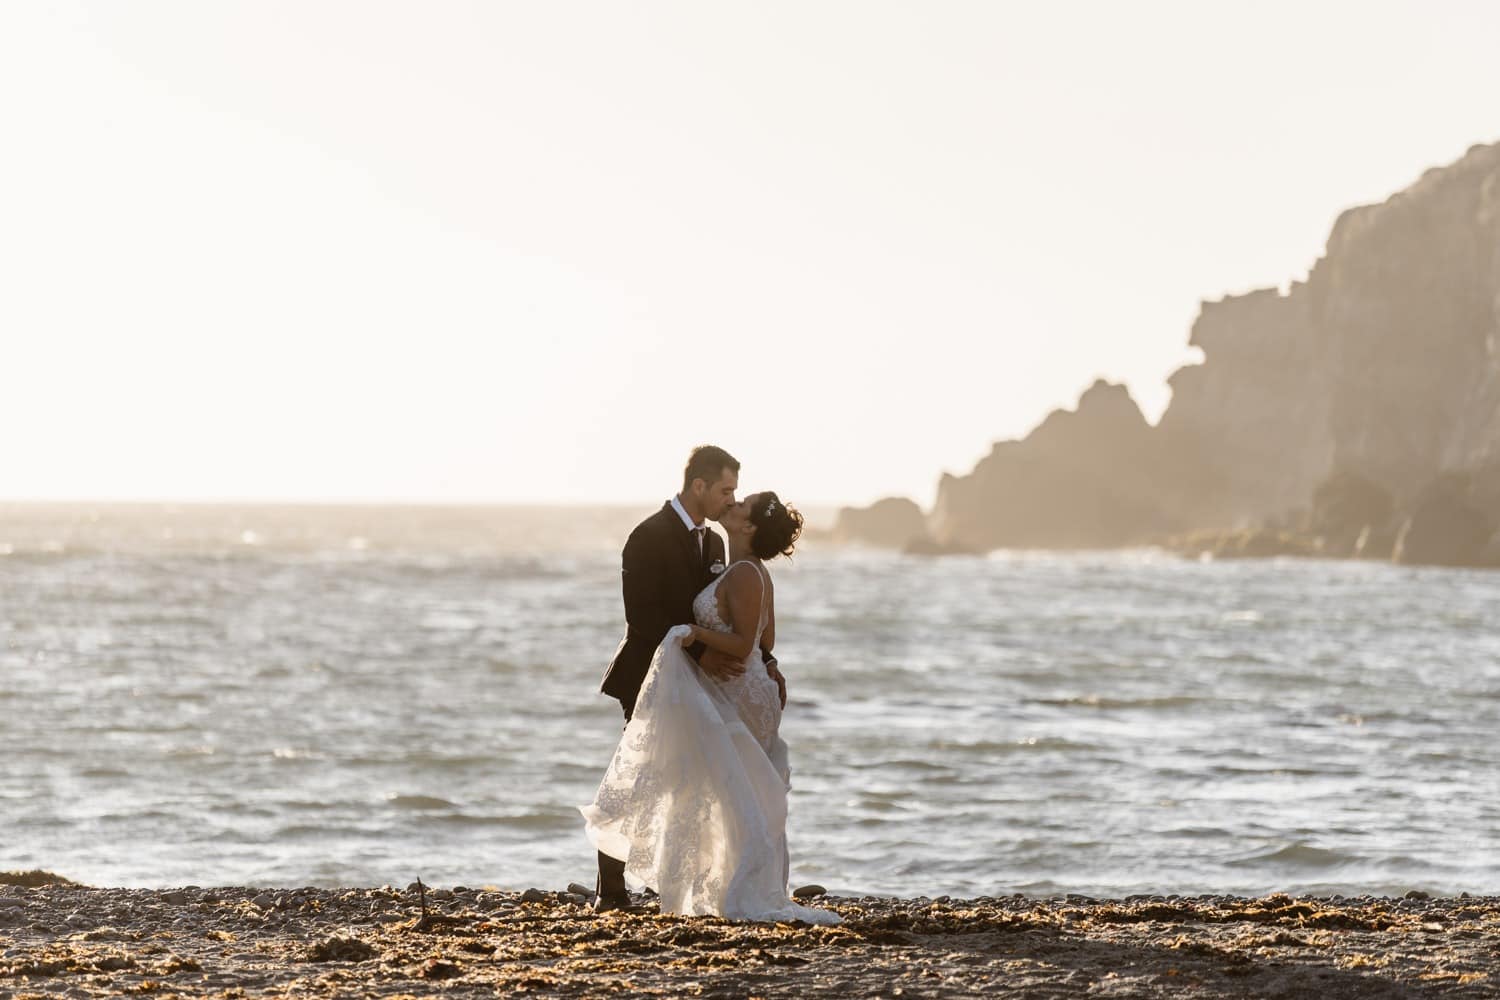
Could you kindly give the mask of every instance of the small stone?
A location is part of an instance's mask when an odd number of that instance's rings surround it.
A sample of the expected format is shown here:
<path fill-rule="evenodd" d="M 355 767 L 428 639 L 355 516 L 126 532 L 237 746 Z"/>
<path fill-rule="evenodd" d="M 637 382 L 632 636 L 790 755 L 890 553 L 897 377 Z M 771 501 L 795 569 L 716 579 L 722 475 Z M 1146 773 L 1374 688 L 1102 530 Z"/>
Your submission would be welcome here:
<path fill-rule="evenodd" d="M 430 958 L 418 967 L 418 975 L 426 979 L 439 980 L 455 978 L 464 974 L 461 967 L 453 963 L 434 958 Z"/>
<path fill-rule="evenodd" d="M 189 901 L 186 892 L 180 891 L 171 891 L 163 894 L 161 898 L 164 902 L 174 905 L 181 905 Z"/>
<path fill-rule="evenodd" d="M 1404 898 L 1410 900 L 1429 900 L 1433 897 L 1425 891 L 1413 889 L 1404 894 Z"/>
<path fill-rule="evenodd" d="M 373 919 L 376 923 L 387 924 L 402 922 L 405 918 L 403 915 L 395 913 L 388 912 L 375 915 Z"/>
<path fill-rule="evenodd" d="M 436 889 L 431 892 L 432 898 L 439 900 L 450 900 L 454 898 L 454 891 L 449 889 Z"/>
<path fill-rule="evenodd" d="M 528 889 L 520 895 L 521 902 L 545 902 L 548 898 L 548 894 L 539 889 L 533 887 Z"/>
<path fill-rule="evenodd" d="M 792 896 L 796 899 L 805 899 L 825 895 L 827 891 L 822 885 L 816 884 L 808 884 L 795 889 Z"/>
<path fill-rule="evenodd" d="M 375 948 L 368 943 L 357 938 L 334 935 L 312 946 L 307 953 L 307 960 L 315 962 L 326 962 L 337 961 L 360 962 L 373 958 L 377 954 Z"/>
<path fill-rule="evenodd" d="M 268 892 L 264 892 L 254 897 L 251 903 L 261 909 L 268 909 L 274 906 L 276 901 L 274 896 Z"/>
<path fill-rule="evenodd" d="M 575 882 L 570 882 L 567 888 L 569 892 L 591 898 L 594 894 L 594 889 Z"/>

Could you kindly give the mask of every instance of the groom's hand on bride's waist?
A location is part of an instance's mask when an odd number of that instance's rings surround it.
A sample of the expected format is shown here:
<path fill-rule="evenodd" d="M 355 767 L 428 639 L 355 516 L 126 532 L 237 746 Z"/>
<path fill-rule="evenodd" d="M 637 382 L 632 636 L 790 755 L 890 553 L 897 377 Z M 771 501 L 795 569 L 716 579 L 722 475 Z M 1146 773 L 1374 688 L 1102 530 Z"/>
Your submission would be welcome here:
<path fill-rule="evenodd" d="M 726 681 L 743 674 L 745 670 L 745 664 L 726 653 L 709 647 L 705 647 L 698 659 L 699 665 L 707 674 L 721 681 Z"/>
<path fill-rule="evenodd" d="M 787 699 L 785 678 L 778 669 L 777 662 L 773 656 L 765 661 L 768 674 L 776 682 L 779 692 L 781 707 L 785 710 Z"/>

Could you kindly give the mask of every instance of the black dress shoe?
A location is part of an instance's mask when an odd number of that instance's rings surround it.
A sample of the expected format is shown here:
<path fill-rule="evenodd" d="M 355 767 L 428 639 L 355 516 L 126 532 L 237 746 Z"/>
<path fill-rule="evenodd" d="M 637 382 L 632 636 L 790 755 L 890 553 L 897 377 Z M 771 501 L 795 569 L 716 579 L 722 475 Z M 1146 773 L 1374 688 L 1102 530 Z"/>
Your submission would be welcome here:
<path fill-rule="evenodd" d="M 637 908 L 633 904 L 628 892 L 617 892 L 597 893 L 592 906 L 592 911 L 597 914 L 617 910 L 628 912 L 637 912 Z"/>

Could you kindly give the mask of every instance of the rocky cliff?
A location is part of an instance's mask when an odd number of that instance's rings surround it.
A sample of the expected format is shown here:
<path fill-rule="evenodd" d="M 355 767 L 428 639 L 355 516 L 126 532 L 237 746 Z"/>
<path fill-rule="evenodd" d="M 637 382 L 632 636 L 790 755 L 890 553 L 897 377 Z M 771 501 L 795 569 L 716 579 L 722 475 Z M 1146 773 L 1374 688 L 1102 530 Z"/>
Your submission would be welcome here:
<path fill-rule="evenodd" d="M 1187 531 L 1247 529 L 1273 520 L 1294 532 L 1322 531 L 1312 511 L 1320 485 L 1359 482 L 1390 497 L 1390 514 L 1382 524 L 1338 524 L 1337 535 L 1394 538 L 1416 517 L 1452 519 L 1459 504 L 1470 548 L 1500 525 L 1500 148 L 1499 144 L 1474 147 L 1455 164 L 1427 171 L 1416 183 L 1379 204 L 1349 209 L 1335 223 L 1325 250 L 1305 281 L 1204 303 L 1189 337 L 1205 358 L 1171 375 L 1172 402 L 1156 427 L 1149 426 L 1123 387 L 1098 382 L 1084 394 L 1075 411 L 1056 411 L 1023 440 L 1001 442 L 966 476 L 945 475 L 927 525 L 938 545 L 981 549 L 1008 546 L 1107 546 L 1140 543 Z M 1322 534 L 1304 540 L 1321 551 Z"/>
<path fill-rule="evenodd" d="M 1410 503 L 1442 472 L 1488 467 L 1500 457 L 1500 145 L 1476 147 L 1450 167 L 1429 170 L 1417 183 L 1380 204 L 1343 212 L 1306 282 L 1293 284 L 1286 295 L 1270 289 L 1204 304 L 1190 341 L 1204 351 L 1205 361 L 1172 375 L 1173 401 L 1159 424 L 1163 446 L 1195 447 L 1221 481 L 1223 492 L 1197 513 L 1203 526 L 1226 526 L 1307 504 L 1318 485 L 1337 471 L 1358 474 L 1389 490 L 1399 505 Z"/>

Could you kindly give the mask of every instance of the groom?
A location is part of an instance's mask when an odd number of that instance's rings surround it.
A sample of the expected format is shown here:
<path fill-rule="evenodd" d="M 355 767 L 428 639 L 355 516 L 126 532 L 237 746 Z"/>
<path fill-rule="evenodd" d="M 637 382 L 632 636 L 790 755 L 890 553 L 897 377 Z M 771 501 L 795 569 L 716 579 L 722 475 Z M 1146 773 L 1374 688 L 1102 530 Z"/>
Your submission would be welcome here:
<path fill-rule="evenodd" d="M 657 648 L 671 626 L 694 622 L 693 600 L 725 567 L 725 547 L 719 535 L 707 528 L 706 520 L 717 520 L 734 505 L 740 463 L 722 448 L 701 445 L 690 454 L 684 473 L 682 490 L 632 531 L 622 553 L 623 595 L 628 630 L 604 676 L 601 691 L 620 700 L 627 724 Z M 599 852 L 595 913 L 631 906 L 624 880 L 625 861 Z M 707 674 L 723 681 L 744 673 L 744 663 L 697 643 L 686 650 Z M 785 683 L 768 648 L 762 650 L 769 674 L 776 680 L 785 703 Z"/>

